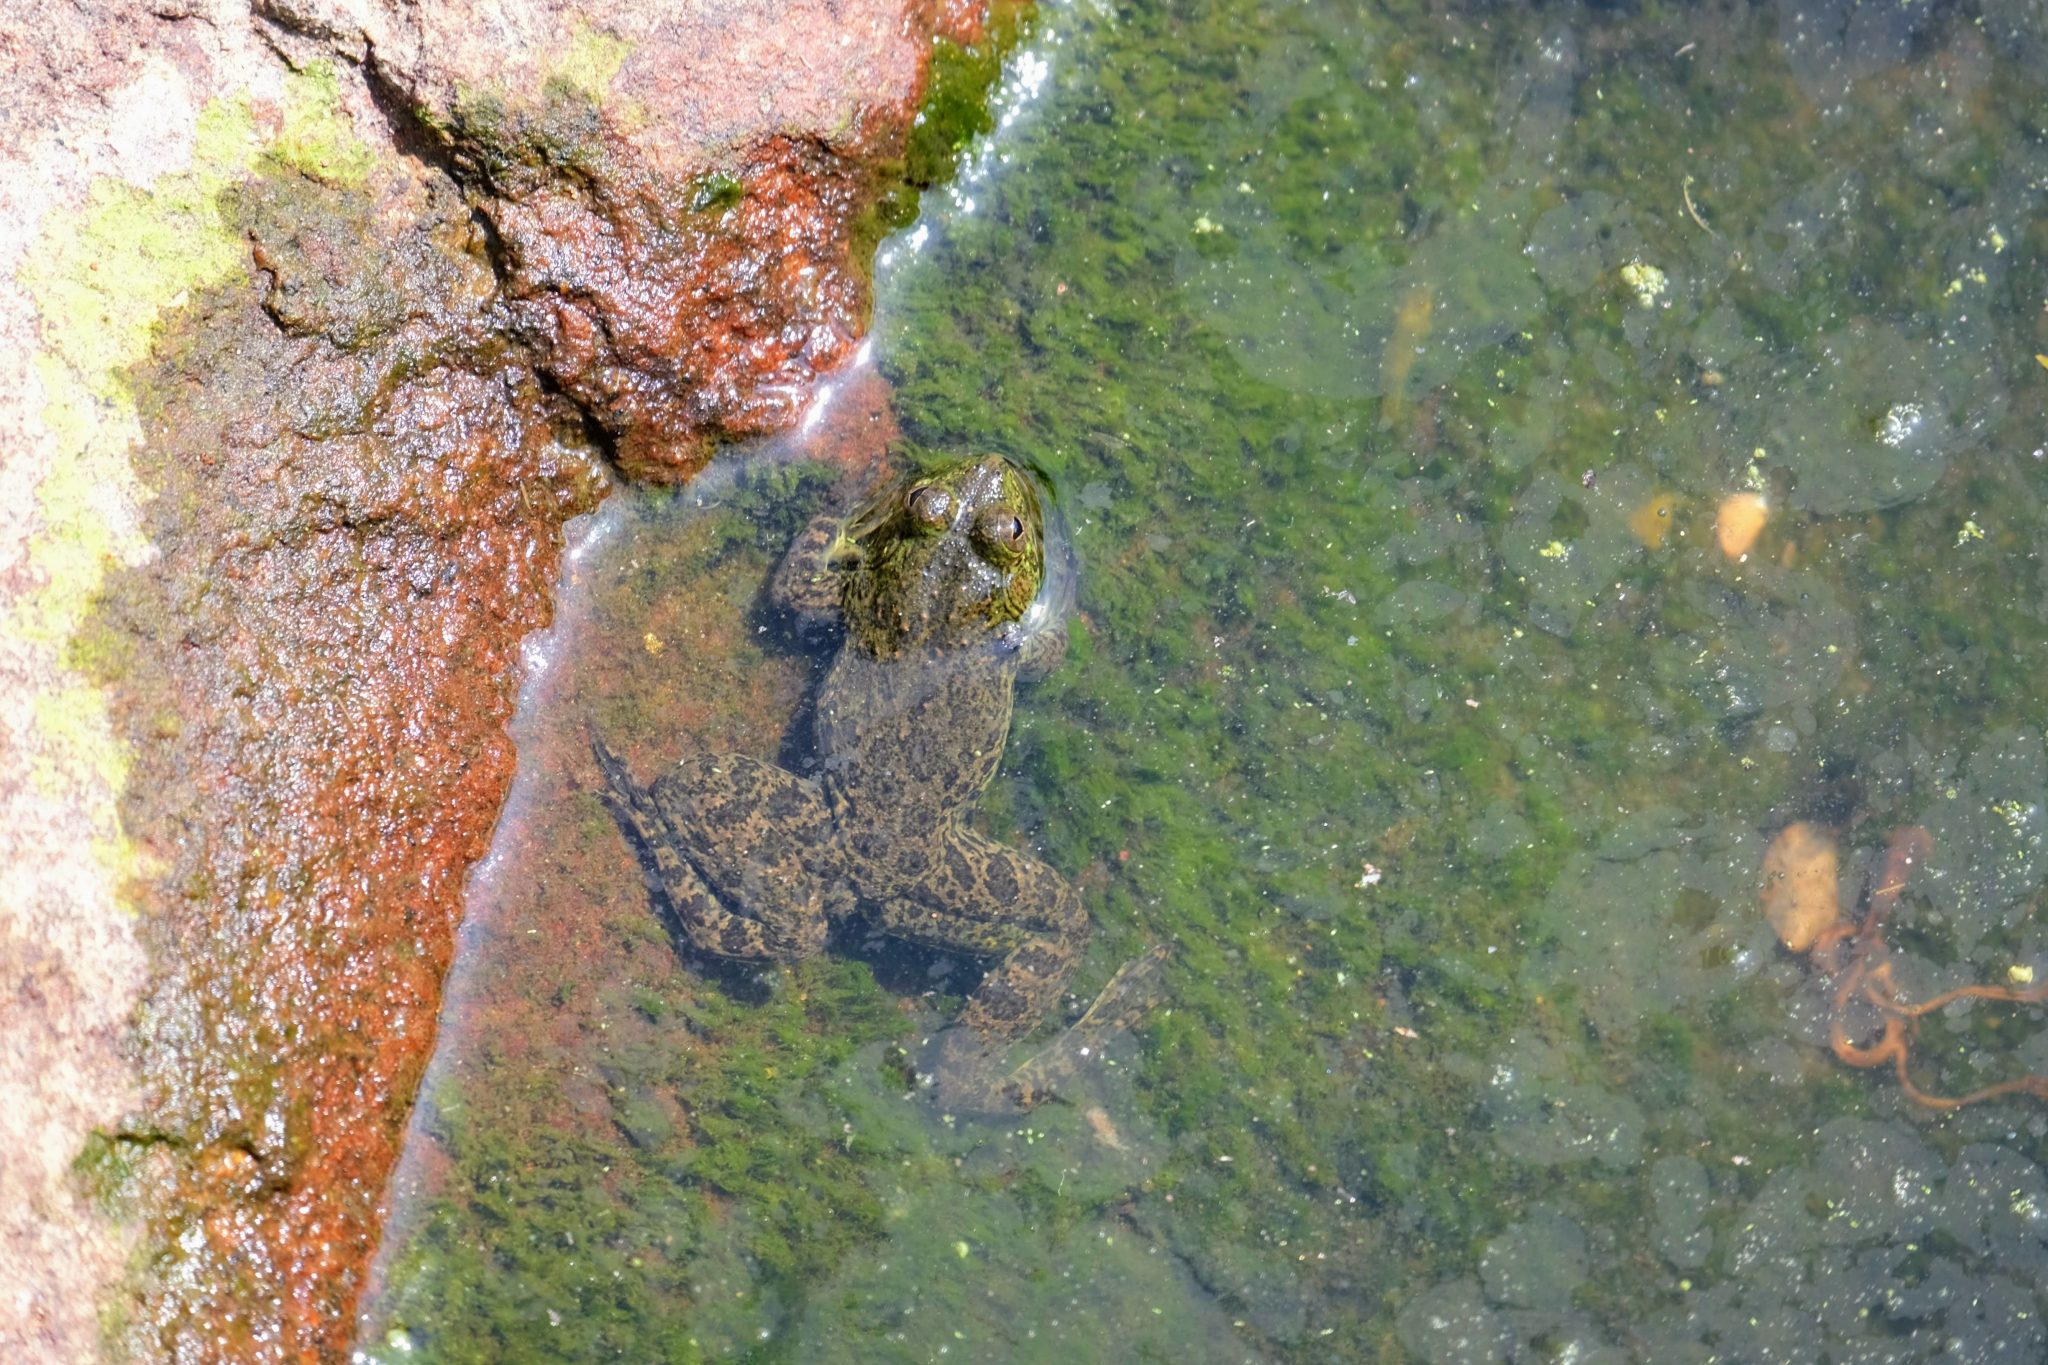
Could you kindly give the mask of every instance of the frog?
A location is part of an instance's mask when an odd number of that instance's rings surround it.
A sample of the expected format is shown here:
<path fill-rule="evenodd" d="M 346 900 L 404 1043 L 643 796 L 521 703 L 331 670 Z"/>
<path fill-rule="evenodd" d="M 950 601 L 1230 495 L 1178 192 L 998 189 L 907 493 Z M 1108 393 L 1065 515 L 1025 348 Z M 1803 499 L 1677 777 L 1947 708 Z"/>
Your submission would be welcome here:
<path fill-rule="evenodd" d="M 900 476 L 848 511 L 814 517 L 785 554 L 766 588 L 769 605 L 793 619 L 799 634 L 837 642 L 812 710 L 816 771 L 803 774 L 745 754 L 690 753 L 645 788 L 594 731 L 593 750 L 606 782 L 599 793 L 639 855 L 676 936 L 701 953 L 745 962 L 794 964 L 823 951 L 834 926 L 864 915 L 886 935 L 988 962 L 956 1018 L 927 1043 L 916 1071 L 951 1111 L 1014 1113 L 1059 1096 L 1111 1035 L 1126 1030 L 1157 1002 L 1162 946 L 1123 966 L 1081 1018 L 1020 1066 L 1003 1060 L 1059 1003 L 1090 939 L 1091 920 L 1073 883 L 1042 861 L 975 828 L 974 812 L 1006 749 L 1017 683 L 1048 674 L 1066 655 L 1071 565 L 1032 474 L 1007 456 L 985 453 Z"/>

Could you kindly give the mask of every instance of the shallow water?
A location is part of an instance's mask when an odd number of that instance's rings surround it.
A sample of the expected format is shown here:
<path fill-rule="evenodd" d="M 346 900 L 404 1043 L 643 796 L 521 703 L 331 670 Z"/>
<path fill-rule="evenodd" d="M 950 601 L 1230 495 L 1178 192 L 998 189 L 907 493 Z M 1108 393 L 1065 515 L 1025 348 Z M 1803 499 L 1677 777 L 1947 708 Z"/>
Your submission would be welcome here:
<path fill-rule="evenodd" d="M 1882 1011 L 1964 985 L 2048 982 L 2043 485 L 2048 457 L 2048 6 L 1869 2 L 1799 6 L 1044 6 L 1007 60 L 995 121 L 955 182 L 882 247 L 872 359 L 909 449 L 1004 449 L 1052 473 L 1080 566 L 1075 647 L 1057 675 L 1025 692 L 985 823 L 1075 878 L 1099 927 L 1072 1008 L 1147 943 L 1173 946 L 1166 1000 L 1080 1098 L 1006 1125 L 950 1120 L 906 1086 L 899 1055 L 954 1010 L 974 968 L 853 933 L 798 970 L 759 972 L 677 954 L 595 792 L 583 727 L 596 724 L 641 773 L 710 745 L 803 763 L 804 702 L 820 665 L 764 613 L 760 584 L 797 526 L 859 477 L 818 461 L 879 443 L 872 376 L 850 375 L 805 433 L 728 458 L 681 494 L 620 494 L 585 527 L 517 720 L 523 768 L 472 906 L 360 1350 L 371 1359 L 2007 1361 L 2048 1355 L 2048 1105 L 2022 1094 L 1942 1113 L 1829 1047 L 1877 1040 Z M 1975 999 L 1908 1022 L 1912 1082 L 1940 1096 L 2048 1069 L 2048 1017 L 2037 1007 Z M 1796 821 L 1838 846 L 1841 923 L 1884 909 L 1884 929 L 1799 955 L 1782 946 L 1760 902 L 1766 847 Z M 1747 550 L 1724 551 L 1716 517 L 1741 492 L 1768 508 Z M 1891 988 L 1836 1007 L 1841 984 L 1888 955 Z M 1886 865 L 1917 828 L 1927 856 Z"/>

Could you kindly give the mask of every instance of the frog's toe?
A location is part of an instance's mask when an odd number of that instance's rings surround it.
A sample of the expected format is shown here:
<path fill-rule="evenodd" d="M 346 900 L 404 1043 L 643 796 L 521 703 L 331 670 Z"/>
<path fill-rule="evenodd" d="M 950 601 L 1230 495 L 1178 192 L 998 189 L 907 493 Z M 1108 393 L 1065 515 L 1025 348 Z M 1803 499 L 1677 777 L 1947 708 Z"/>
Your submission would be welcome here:
<path fill-rule="evenodd" d="M 1165 965 L 1169 956 L 1169 948 L 1161 943 L 1123 965 L 1105 986 L 1086 1012 L 1061 1038 L 1096 1044 L 1128 1030 L 1160 1003 L 1164 995 Z"/>

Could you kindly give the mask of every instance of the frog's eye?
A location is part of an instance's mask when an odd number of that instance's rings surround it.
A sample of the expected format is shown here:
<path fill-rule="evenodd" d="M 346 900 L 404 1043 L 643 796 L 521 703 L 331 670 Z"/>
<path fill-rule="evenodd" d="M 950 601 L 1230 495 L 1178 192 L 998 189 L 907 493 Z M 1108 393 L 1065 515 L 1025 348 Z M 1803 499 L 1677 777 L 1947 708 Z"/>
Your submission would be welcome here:
<path fill-rule="evenodd" d="M 1013 510 L 1002 506 L 984 510 L 976 520 L 975 537 L 989 547 L 1000 550 L 1011 551 L 1021 548 L 1025 540 L 1025 528 L 1023 522 Z"/>
<path fill-rule="evenodd" d="M 909 497 L 908 504 L 911 515 L 919 524 L 932 529 L 942 529 L 950 523 L 952 508 L 952 497 L 946 489 L 936 486 L 926 486 L 914 490 Z"/>

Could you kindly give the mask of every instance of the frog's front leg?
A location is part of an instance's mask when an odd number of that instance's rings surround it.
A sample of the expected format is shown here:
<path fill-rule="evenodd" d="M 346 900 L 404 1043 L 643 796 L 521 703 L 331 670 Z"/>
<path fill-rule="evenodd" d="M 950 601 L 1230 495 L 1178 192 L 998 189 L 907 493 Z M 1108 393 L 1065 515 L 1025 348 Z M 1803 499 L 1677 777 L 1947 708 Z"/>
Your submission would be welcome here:
<path fill-rule="evenodd" d="M 687 757 L 648 790 L 636 786 L 618 759 L 599 741 L 594 744 L 610 785 L 606 802 L 652 869 L 682 937 L 701 951 L 728 958 L 795 962 L 823 949 L 830 920 L 850 911 L 854 903 L 837 856 L 830 815 L 815 784 L 768 763 L 740 755 Z"/>
<path fill-rule="evenodd" d="M 767 597 L 775 608 L 793 614 L 801 625 L 819 627 L 837 622 L 840 610 L 841 570 L 853 553 L 844 533 L 844 518 L 828 512 L 813 519 L 794 541 L 768 582 Z"/>
<path fill-rule="evenodd" d="M 1033 681 L 1041 679 L 1053 672 L 1065 658 L 1069 648 L 1069 632 L 1065 621 L 1059 621 L 1036 630 L 1025 636 L 1019 647 L 1018 675 L 1022 680 Z"/>

